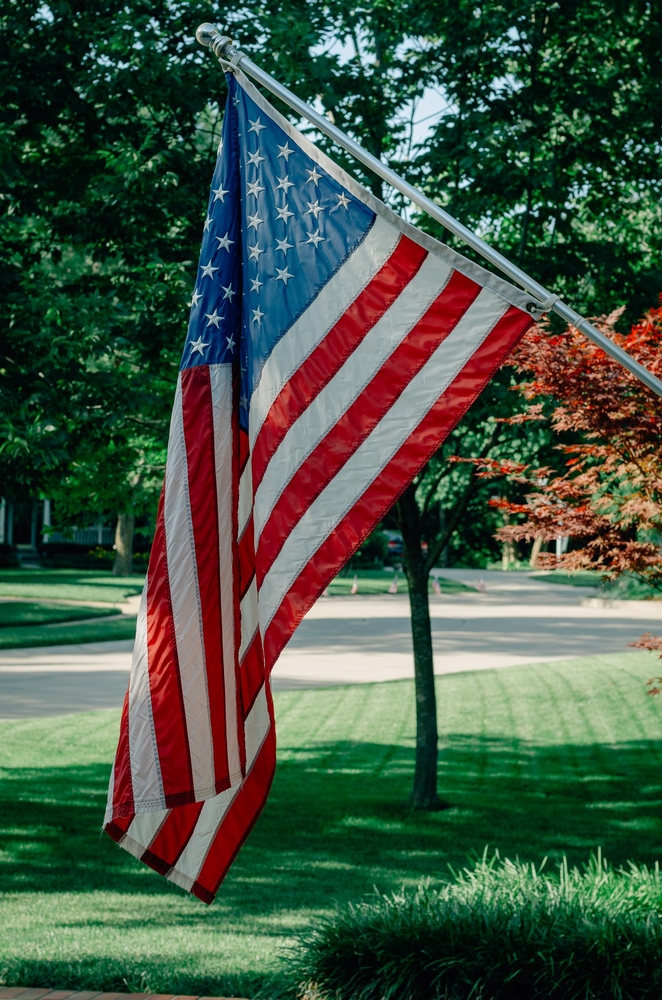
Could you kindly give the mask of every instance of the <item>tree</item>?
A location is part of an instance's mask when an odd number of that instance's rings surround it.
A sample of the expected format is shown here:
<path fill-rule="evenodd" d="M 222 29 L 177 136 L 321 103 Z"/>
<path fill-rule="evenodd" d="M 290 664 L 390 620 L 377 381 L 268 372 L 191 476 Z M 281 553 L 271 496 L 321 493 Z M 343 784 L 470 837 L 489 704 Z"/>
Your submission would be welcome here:
<path fill-rule="evenodd" d="M 659 65 L 662 25 L 661 8 L 641 0 L 616 0 L 608 14 L 591 0 L 552 3 L 547 0 L 516 0 L 512 2 L 460 0 L 447 6 L 431 2 L 417 5 L 414 23 L 426 40 L 411 56 L 424 62 L 447 105 L 411 168 L 427 191 L 451 212 L 543 283 L 586 312 L 595 313 L 625 306 L 630 320 L 637 318 L 662 287 L 660 196 L 662 107 Z"/>
<path fill-rule="evenodd" d="M 518 423 L 547 422 L 562 441 L 556 447 L 563 460 L 559 468 L 521 465 L 507 470 L 490 463 L 483 465 L 484 474 L 509 472 L 513 479 L 534 488 L 522 504 L 502 500 L 492 501 L 524 521 L 500 529 L 501 538 L 521 539 L 571 537 L 573 547 L 559 558 L 549 552 L 540 554 L 539 564 L 571 570 L 595 569 L 612 579 L 627 571 L 662 591 L 662 459 L 658 450 L 662 431 L 662 414 L 657 396 L 572 327 L 556 335 L 546 322 L 531 329 L 514 352 L 512 362 L 528 380 L 519 386 L 529 405 L 526 411 L 513 419 Z M 624 335 L 614 329 L 620 313 L 614 313 L 596 322 L 606 334 L 659 377 L 662 372 L 662 306 L 652 309 Z"/>
<path fill-rule="evenodd" d="M 456 540 L 456 552 L 461 550 L 461 536 L 471 523 L 479 522 L 484 531 L 485 509 L 491 517 L 491 532 L 495 532 L 500 522 L 498 512 L 487 504 L 497 487 L 481 473 L 485 464 L 508 468 L 514 460 L 520 465 L 545 452 L 551 437 L 547 428 L 508 424 L 502 415 L 515 411 L 517 404 L 511 373 L 505 369 L 499 372 L 427 465 L 404 492 L 395 507 L 394 514 L 403 536 L 405 572 L 408 580 L 414 660 L 417 727 L 415 771 L 411 802 L 415 808 L 434 809 L 444 806 L 437 793 L 438 731 L 428 589 L 431 570 L 437 566 L 444 550 Z M 506 483 L 505 490 L 515 498 L 519 486 Z"/>

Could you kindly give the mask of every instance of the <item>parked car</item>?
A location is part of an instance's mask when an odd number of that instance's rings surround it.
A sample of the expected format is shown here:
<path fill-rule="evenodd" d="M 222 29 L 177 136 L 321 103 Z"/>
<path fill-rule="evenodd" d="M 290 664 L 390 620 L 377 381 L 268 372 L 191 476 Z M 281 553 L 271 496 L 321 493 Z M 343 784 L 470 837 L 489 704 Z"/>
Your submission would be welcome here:
<path fill-rule="evenodd" d="M 397 530 L 385 529 L 383 532 L 387 539 L 387 551 L 386 562 L 391 563 L 396 562 L 400 562 L 404 554 L 404 546 L 401 532 Z"/>

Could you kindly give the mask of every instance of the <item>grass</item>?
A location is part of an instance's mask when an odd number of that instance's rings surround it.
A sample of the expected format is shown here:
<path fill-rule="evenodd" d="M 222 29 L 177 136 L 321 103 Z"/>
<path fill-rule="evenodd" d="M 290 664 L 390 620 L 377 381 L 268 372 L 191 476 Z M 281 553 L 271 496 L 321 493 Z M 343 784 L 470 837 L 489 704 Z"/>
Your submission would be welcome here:
<path fill-rule="evenodd" d="M 652 664 L 648 653 L 630 653 L 439 677 L 440 787 L 452 808 L 435 814 L 412 814 L 404 804 L 412 781 L 414 748 L 414 694 L 410 681 L 276 693 L 280 761 L 269 802 L 211 909 L 204 907 L 126 854 L 99 832 L 120 713 L 104 711 L 66 717 L 0 722 L 0 923 L 0 982 L 23 985 L 208 995 L 274 996 L 291 978 L 291 951 L 303 930 L 341 905 L 374 892 L 394 893 L 429 878 L 435 887 L 447 880 L 449 863 L 457 868 L 488 845 L 505 857 L 538 863 L 546 854 L 553 865 L 566 854 L 571 865 L 584 863 L 599 846 L 616 866 L 631 860 L 652 866 L 659 857 L 662 832 L 662 703 L 643 692 Z"/>
<path fill-rule="evenodd" d="M 603 583 L 603 578 L 601 573 L 590 571 L 584 571 L 568 572 L 560 570 L 556 570 L 548 572 L 530 573 L 529 576 L 533 579 L 539 579 L 550 583 L 582 587 L 595 587 L 600 588 Z"/>
<path fill-rule="evenodd" d="M 29 626 L 28 625 L 0 627 L 0 649 L 26 648 L 123 640 L 131 640 L 135 639 L 136 618 L 127 614 L 117 617 L 81 622 Z"/>
<path fill-rule="evenodd" d="M 84 602 L 89 601 L 106 603 L 117 605 L 128 597 L 141 593 L 145 576 L 114 577 L 110 571 L 1 569 L 0 574 L 0 597 L 18 597 L 34 599 L 55 599 Z"/>
<path fill-rule="evenodd" d="M 358 594 L 367 595 L 373 595 L 386 594 L 394 579 L 394 573 L 383 570 L 362 570 L 350 571 L 345 575 L 336 577 L 329 586 L 328 590 L 329 596 L 344 596 L 350 594 L 355 575 L 358 585 Z M 439 576 L 438 581 L 442 593 L 454 593 L 464 591 L 475 592 L 475 588 L 469 587 L 460 582 L 445 578 Z M 406 577 L 401 570 L 398 574 L 398 593 L 408 593 L 408 586 Z M 433 592 L 431 580 L 428 589 Z"/>
<path fill-rule="evenodd" d="M 140 593 L 143 583 L 142 576 L 118 578 L 102 571 L 40 570 L 11 570 L 0 570 L 0 596 L 34 598 L 32 602 L 0 602 L 0 649 L 19 648 L 133 639 L 135 634 L 135 617 L 127 616 L 115 619 L 66 624 L 67 620 L 100 617 L 113 613 L 117 605 L 130 596 Z M 385 594 L 393 580 L 393 573 L 377 570 L 358 570 L 359 594 Z M 47 602 L 55 598 L 60 600 L 109 602 L 109 610 L 81 606 L 68 609 Z M 354 573 L 333 581 L 329 589 L 331 596 L 350 595 Z M 472 589 L 457 582 L 440 578 L 440 590 L 445 593 Z M 408 591 L 406 579 L 401 572 L 398 583 L 399 593 Z"/>
<path fill-rule="evenodd" d="M 115 609 L 75 605 L 69 605 L 39 602 L 23 601 L 0 600 L 0 629 L 11 627 L 21 627 L 39 625 L 51 625 L 57 623 L 104 617 L 115 613 Z"/>
<path fill-rule="evenodd" d="M 558 584 L 586 587 L 594 587 L 598 589 L 599 596 L 611 599 L 640 600 L 662 599 L 662 591 L 653 587 L 629 574 L 625 574 L 614 580 L 605 580 L 600 573 L 589 571 L 577 571 L 572 573 L 559 570 L 549 572 L 529 574 L 534 579 L 539 579 Z"/>
<path fill-rule="evenodd" d="M 0 572 L 0 598 L 24 598 L 20 601 L 0 600 L 0 649 L 20 648 L 134 639 L 136 618 L 129 615 L 103 620 L 118 613 L 118 606 L 129 597 L 140 594 L 144 580 L 143 576 L 114 577 L 111 572 L 78 570 L 44 570 L 4 569 Z M 91 607 L 83 603 L 91 601 L 108 604 L 107 608 Z M 49 603 L 54 600 L 82 603 L 66 605 Z"/>
<path fill-rule="evenodd" d="M 528 864 L 505 861 L 485 856 L 438 890 L 424 883 L 413 894 L 403 891 L 342 909 L 309 937 L 307 950 L 297 964 L 306 995 L 331 1000 L 468 1000 L 478 997 L 494 1000 L 575 1000 L 580 997 L 626 1000 L 658 999 L 662 992 L 662 883 L 659 867 L 635 866 L 616 872 L 595 855 L 582 871 L 561 862 L 556 873 Z"/>

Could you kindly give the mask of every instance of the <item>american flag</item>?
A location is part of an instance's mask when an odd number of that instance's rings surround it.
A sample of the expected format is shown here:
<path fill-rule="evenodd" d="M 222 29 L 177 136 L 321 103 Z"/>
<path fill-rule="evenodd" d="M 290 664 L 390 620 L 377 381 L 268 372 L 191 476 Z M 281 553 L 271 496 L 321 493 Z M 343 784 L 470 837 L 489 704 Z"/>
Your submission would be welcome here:
<path fill-rule="evenodd" d="M 277 658 L 308 609 L 452 429 L 533 319 L 526 295 L 410 225 L 366 191 L 304 137 L 238 72 L 228 76 L 228 97 L 171 422 L 166 474 L 138 620 L 133 662 L 110 787 L 105 829 L 123 848 L 201 899 L 209 903 L 266 801 L 275 766 L 275 726 L 269 676 Z"/>

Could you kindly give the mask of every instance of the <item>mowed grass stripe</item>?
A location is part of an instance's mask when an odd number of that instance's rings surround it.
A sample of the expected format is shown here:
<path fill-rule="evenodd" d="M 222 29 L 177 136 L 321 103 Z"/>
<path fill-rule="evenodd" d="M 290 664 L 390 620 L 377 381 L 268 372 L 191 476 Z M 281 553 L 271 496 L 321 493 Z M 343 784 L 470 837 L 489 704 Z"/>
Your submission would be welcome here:
<path fill-rule="evenodd" d="M 0 724 L 0 918 L 3 928 L 0 981 L 30 985 L 206 995 L 254 995 L 260 986 L 275 995 L 274 975 L 287 980 L 288 951 L 297 933 L 339 902 L 355 900 L 377 888 L 385 893 L 428 877 L 437 882 L 488 844 L 505 856 L 536 861 L 568 855 L 571 864 L 581 864 L 598 845 L 615 865 L 631 860 L 654 865 L 662 843 L 662 700 L 647 698 L 643 683 L 656 667 L 648 653 L 631 653 L 439 677 L 440 791 L 452 808 L 435 814 L 412 814 L 407 805 L 414 765 L 415 707 L 412 681 L 276 693 L 279 763 L 270 801 L 211 909 L 206 908 L 139 864 L 100 833 L 107 783 L 118 730 L 119 711 L 86 713 L 57 719 L 17 720 Z"/>

